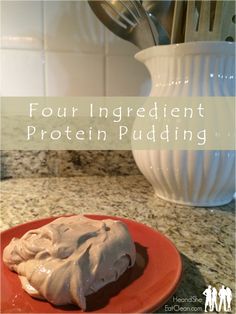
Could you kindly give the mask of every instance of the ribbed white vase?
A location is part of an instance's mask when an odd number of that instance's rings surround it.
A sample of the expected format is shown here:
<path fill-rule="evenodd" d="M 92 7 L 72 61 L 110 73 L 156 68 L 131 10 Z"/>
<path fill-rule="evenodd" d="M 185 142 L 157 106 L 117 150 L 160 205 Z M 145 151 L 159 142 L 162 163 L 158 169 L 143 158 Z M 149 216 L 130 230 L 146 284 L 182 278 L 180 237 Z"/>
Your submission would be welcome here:
<path fill-rule="evenodd" d="M 178 203 L 195 206 L 219 206 L 230 202 L 233 198 L 235 187 L 235 151 L 201 151 L 153 150 L 132 150 L 136 163 L 140 170 L 152 185 L 157 196 L 166 200 Z M 192 96 L 235 96 L 235 44 L 227 42 L 194 42 L 174 45 L 161 46 L 157 46 L 146 49 L 135 55 L 136 59 L 144 63 L 151 75 L 152 85 L 150 96 L 168 97 L 175 96 L 181 97 Z"/>

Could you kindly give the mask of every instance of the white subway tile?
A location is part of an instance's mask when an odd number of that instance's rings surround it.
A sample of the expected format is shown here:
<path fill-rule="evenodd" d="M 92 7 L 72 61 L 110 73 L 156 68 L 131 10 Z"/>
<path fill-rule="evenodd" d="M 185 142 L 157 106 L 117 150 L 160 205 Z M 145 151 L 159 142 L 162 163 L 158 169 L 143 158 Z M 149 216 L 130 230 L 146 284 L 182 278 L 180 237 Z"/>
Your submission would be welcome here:
<path fill-rule="evenodd" d="M 151 85 L 150 80 L 149 74 L 144 65 L 135 60 L 132 56 L 108 56 L 106 59 L 106 96 L 146 96 L 149 94 Z"/>
<path fill-rule="evenodd" d="M 43 45 L 43 33 L 42 10 L 42 1 L 1 1 L 1 37 L 2 47 L 9 48 L 34 49 L 41 49 Z"/>
<path fill-rule="evenodd" d="M 79 53 L 53 52 L 46 52 L 46 90 L 47 96 L 104 96 L 104 56 L 102 55 L 89 54 L 85 55 Z"/>
<path fill-rule="evenodd" d="M 44 4 L 45 32 L 45 45 L 47 50 L 60 51 L 74 51 L 87 52 L 100 53 L 104 51 L 104 27 L 100 21 L 96 17 L 88 5 L 87 1 L 45 1 Z"/>
<path fill-rule="evenodd" d="M 106 50 L 106 54 L 109 55 L 125 55 L 134 56 L 140 49 L 138 48 L 132 43 L 128 41 L 122 39 L 117 36 L 110 31 L 111 30 L 106 29 L 105 34 Z"/>
<path fill-rule="evenodd" d="M 1 54 L 1 71 L 2 69 L 1 78 L 1 87 L 2 89 L 1 94 L 4 96 L 44 96 L 44 87 L 43 64 L 43 56 L 41 51 L 19 50 L 2 49 Z"/>

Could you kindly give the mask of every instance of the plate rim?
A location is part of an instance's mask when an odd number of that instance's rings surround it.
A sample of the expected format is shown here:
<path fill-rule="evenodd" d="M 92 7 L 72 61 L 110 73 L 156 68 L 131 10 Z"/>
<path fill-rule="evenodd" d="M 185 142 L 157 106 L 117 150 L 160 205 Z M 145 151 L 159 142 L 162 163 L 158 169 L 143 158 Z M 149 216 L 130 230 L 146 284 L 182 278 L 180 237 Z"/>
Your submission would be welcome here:
<path fill-rule="evenodd" d="M 146 228 L 150 231 L 156 233 L 167 242 L 175 253 L 178 263 L 177 272 L 175 277 L 175 281 L 173 283 L 171 291 L 160 300 L 159 299 L 158 305 L 151 304 L 148 306 L 143 306 L 139 311 L 139 313 L 151 313 L 155 310 L 160 309 L 167 301 L 170 297 L 174 295 L 179 286 L 180 285 L 183 273 L 183 264 L 180 252 L 178 250 L 173 242 L 163 233 L 149 226 L 144 223 L 131 219 L 125 217 L 106 215 L 107 214 L 89 213 L 84 213 L 80 214 L 69 214 L 53 216 L 43 217 L 39 219 L 31 220 L 27 222 L 16 225 L 8 229 L 4 230 L 0 232 L 0 247 L 2 251 L 2 237 L 6 234 L 12 230 L 15 230 L 22 226 L 26 226 L 33 223 L 39 223 L 50 219 L 54 220 L 63 217 L 68 217 L 80 215 L 90 218 L 95 217 L 106 219 L 118 220 L 129 223 L 132 223 L 142 228 Z M 94 313 L 92 312 L 83 312 L 86 313 Z"/>

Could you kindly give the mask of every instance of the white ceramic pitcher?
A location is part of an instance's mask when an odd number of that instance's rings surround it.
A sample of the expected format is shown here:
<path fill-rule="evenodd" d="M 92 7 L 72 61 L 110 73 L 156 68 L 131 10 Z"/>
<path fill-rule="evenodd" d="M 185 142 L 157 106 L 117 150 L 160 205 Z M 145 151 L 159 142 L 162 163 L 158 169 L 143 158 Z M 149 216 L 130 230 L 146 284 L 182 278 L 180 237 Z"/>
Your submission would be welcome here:
<path fill-rule="evenodd" d="M 148 150 L 132 150 L 136 163 L 140 170 L 152 185 L 157 196 L 166 200 L 177 203 L 195 206 L 218 206 L 228 203 L 232 200 L 235 189 L 235 151 L 202 151 Z M 227 42 L 192 42 L 181 44 L 151 47 L 136 54 L 136 59 L 144 63 L 151 75 L 152 85 L 150 96 L 169 97 L 174 96 L 178 97 L 199 96 L 235 96 L 235 44 Z"/>

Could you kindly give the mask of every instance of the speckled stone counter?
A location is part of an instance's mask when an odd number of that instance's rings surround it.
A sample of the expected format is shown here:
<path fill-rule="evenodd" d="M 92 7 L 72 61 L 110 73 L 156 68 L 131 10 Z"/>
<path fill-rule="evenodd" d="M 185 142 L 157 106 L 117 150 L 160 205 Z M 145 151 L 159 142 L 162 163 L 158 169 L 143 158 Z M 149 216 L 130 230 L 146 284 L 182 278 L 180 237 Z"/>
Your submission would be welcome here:
<path fill-rule="evenodd" d="M 235 232 L 234 215 L 234 203 L 222 207 L 212 208 L 197 208 L 185 207 L 160 200 L 154 196 L 152 188 L 142 175 L 134 175 L 132 176 L 84 176 L 69 178 L 46 178 L 14 179 L 6 180 L 1 183 L 1 210 L 2 214 L 1 225 L 1 231 L 18 224 L 44 217 L 66 214 L 94 213 L 113 215 L 131 218 L 148 225 L 160 231 L 172 240 L 182 255 L 184 269 L 182 281 L 175 295 L 159 312 L 183 312 L 187 313 L 204 311 L 204 298 L 202 293 L 209 283 L 219 289 L 222 283 L 234 290 L 234 236 Z M 234 303 L 231 308 L 235 309 Z"/>
<path fill-rule="evenodd" d="M 140 174 L 132 155 L 131 151 L 106 150 L 98 151 L 93 150 L 83 151 L 21 151 L 12 150 L 14 151 L 0 151 L 1 170 L 0 173 L 2 179 L 20 178 L 56 177 L 69 177 L 87 175 L 135 175 Z"/>

